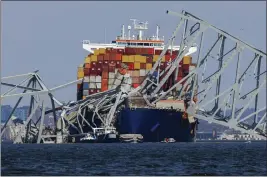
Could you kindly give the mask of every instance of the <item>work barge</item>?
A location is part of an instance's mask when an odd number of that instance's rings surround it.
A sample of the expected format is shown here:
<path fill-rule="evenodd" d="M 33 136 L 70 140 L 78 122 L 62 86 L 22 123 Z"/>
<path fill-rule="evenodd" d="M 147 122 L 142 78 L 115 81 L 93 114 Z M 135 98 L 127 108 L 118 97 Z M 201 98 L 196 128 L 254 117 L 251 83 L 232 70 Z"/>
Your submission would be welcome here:
<path fill-rule="evenodd" d="M 94 143 L 96 138 L 104 141 L 106 137 L 132 137 L 137 142 L 142 139 L 142 135 L 119 135 L 115 125 L 119 113 L 125 108 L 136 109 L 138 104 L 127 104 L 129 103 L 142 102 L 142 109 L 158 109 L 181 112 L 188 116 L 214 123 L 266 140 L 267 135 L 266 128 L 266 103 L 261 103 L 260 98 L 266 98 L 266 53 L 244 42 L 230 34 L 185 11 L 178 13 L 167 10 L 167 14 L 180 18 L 179 23 L 149 72 L 145 76 L 141 84 L 134 88 L 126 87 L 123 82 L 105 91 L 88 95 L 80 100 L 63 103 L 55 98 L 54 92 L 72 84 L 83 83 L 82 78 L 51 89 L 47 88 L 37 71 L 25 74 L 1 78 L 1 86 L 12 87 L 5 93 L 1 93 L 1 105 L 3 100 L 13 97 L 19 98 L 8 119 L 1 129 L 1 137 L 11 128 L 13 133 L 11 137 L 13 143 L 80 143 L 83 138 Z M 186 55 L 198 48 L 195 61 L 196 65 L 187 75 L 167 89 L 163 90 L 164 85 L 170 78 L 172 74 L 179 71 L 179 65 Z M 21 125 L 9 126 L 14 112 L 24 97 L 30 97 L 30 107 L 27 119 Z M 179 39 L 179 53 L 162 71 L 158 69 L 166 52 L 175 47 L 174 42 Z M 176 103 L 186 98 L 189 103 L 187 110 L 175 107 Z M 53 119 L 54 127 L 49 127 L 43 123 L 49 117 Z M 7 82 L 15 78 L 26 78 L 18 84 Z M 33 119 L 38 109 L 41 113 L 37 120 Z M 248 109 L 254 109 L 252 113 L 244 114 Z M 101 127 L 94 126 L 95 121 L 100 122 Z M 13 93 L 19 89 L 23 89 L 23 93 Z M 82 42 L 84 46 L 90 44 L 86 40 Z M 170 104 L 163 104 L 165 100 Z M 47 105 L 52 108 L 47 110 Z M 69 131 L 74 130 L 75 134 Z M 203 38 L 207 35 L 208 39 Z M 155 71 L 159 74 L 154 75 Z"/>

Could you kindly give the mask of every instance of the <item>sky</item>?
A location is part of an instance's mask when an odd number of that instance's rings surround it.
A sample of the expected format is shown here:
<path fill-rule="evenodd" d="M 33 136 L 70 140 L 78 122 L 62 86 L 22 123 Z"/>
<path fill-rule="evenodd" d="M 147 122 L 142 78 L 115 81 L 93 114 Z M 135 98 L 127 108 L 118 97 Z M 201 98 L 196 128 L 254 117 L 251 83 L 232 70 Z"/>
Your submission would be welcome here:
<path fill-rule="evenodd" d="M 75 80 L 77 76 L 77 66 L 83 62 L 84 57 L 89 53 L 82 48 L 81 40 L 89 40 L 92 42 L 104 42 L 105 38 L 104 32 L 106 28 L 106 41 L 109 42 L 120 34 L 122 24 L 128 25 L 131 18 L 139 19 L 144 21 L 148 21 L 150 28 L 150 32 L 155 34 L 156 29 L 154 25 L 159 24 L 161 28 L 160 34 L 165 36 L 165 39 L 169 38 L 175 26 L 178 22 L 177 17 L 166 15 L 166 10 L 170 10 L 178 12 L 185 10 L 204 19 L 210 23 L 240 38 L 250 44 L 266 52 L 266 2 L 232 2 L 228 1 L 222 2 L 159 2 L 154 1 L 148 2 L 76 2 L 72 1 L 68 2 L 2 2 L 2 8 L 1 12 L 2 22 L 2 64 L 1 73 L 2 77 L 7 76 L 26 73 L 39 69 L 39 73 L 48 88 L 50 88 Z M 63 101 L 76 100 L 76 85 L 72 85 L 55 93 L 56 98 Z M 9 104 L 10 100 L 4 100 L 3 104 Z"/>

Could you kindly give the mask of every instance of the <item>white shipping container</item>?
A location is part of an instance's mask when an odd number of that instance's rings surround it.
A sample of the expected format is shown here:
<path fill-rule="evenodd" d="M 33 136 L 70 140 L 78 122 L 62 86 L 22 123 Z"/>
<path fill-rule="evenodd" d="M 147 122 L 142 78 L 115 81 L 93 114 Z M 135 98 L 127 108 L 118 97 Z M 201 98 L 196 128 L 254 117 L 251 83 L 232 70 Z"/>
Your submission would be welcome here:
<path fill-rule="evenodd" d="M 189 66 L 189 72 L 195 69 L 197 67 L 193 66 Z"/>
<path fill-rule="evenodd" d="M 111 72 L 109 72 L 109 77 L 110 79 L 114 79 L 115 77 L 115 73 Z"/>
<path fill-rule="evenodd" d="M 88 96 L 89 94 L 89 90 L 83 90 L 83 96 Z"/>
<path fill-rule="evenodd" d="M 95 89 L 96 88 L 96 84 L 94 83 L 89 83 L 89 88 L 91 89 Z"/>
<path fill-rule="evenodd" d="M 90 78 L 89 80 L 89 76 L 84 76 L 84 82 L 89 82 Z"/>
<path fill-rule="evenodd" d="M 115 79 L 109 79 L 108 82 L 109 85 L 113 85 Z"/>
<path fill-rule="evenodd" d="M 90 76 L 89 80 L 91 80 L 89 82 L 91 83 L 96 81 L 96 77 L 94 76 Z"/>
<path fill-rule="evenodd" d="M 115 78 L 116 79 L 122 80 L 123 79 L 123 75 L 118 72 L 117 71 Z"/>
<path fill-rule="evenodd" d="M 149 71 L 151 70 L 146 70 L 146 75 Z"/>
<path fill-rule="evenodd" d="M 96 85 L 97 89 L 101 89 L 101 83 L 96 83 Z"/>
<path fill-rule="evenodd" d="M 108 85 L 108 89 L 111 89 L 112 87 L 112 85 Z"/>
<path fill-rule="evenodd" d="M 115 75 L 117 72 L 118 70 L 119 69 L 115 68 Z"/>
<path fill-rule="evenodd" d="M 146 74 L 146 70 L 142 69 L 140 69 L 140 76 L 145 76 Z"/>
<path fill-rule="evenodd" d="M 101 81 L 102 77 L 100 76 L 96 76 L 96 82 L 101 83 Z"/>
<path fill-rule="evenodd" d="M 118 86 L 119 85 L 121 84 L 121 80 L 117 79 L 114 81 L 114 85 Z"/>

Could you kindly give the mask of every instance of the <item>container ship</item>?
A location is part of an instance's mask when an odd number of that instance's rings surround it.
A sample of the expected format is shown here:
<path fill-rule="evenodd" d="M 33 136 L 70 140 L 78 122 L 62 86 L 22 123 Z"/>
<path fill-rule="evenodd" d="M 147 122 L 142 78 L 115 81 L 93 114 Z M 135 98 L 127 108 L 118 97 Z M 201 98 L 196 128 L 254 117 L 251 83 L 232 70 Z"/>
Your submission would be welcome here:
<path fill-rule="evenodd" d="M 83 41 L 83 48 L 90 53 L 85 57 L 84 62 L 78 68 L 78 79 L 83 79 L 83 82 L 77 85 L 77 100 L 85 99 L 89 95 L 105 91 L 116 87 L 116 74 L 119 73 L 122 75 L 129 74 L 132 79 L 131 88 L 137 88 L 144 80 L 148 72 L 150 71 L 164 49 L 164 38 L 159 38 L 159 26 L 156 27 L 156 35 L 146 38 L 144 33 L 148 28 L 148 23 L 138 22 L 134 19 L 133 26 L 127 26 L 127 32 L 122 24 L 121 35 L 109 44 L 93 43 L 89 41 Z M 131 140 L 138 140 L 138 142 L 168 142 L 168 139 L 178 142 L 191 142 L 195 141 L 196 129 L 196 123 L 195 119 L 185 114 L 186 102 L 183 100 L 164 100 L 157 102 L 156 108 L 150 108 L 143 99 L 139 95 L 128 98 L 124 109 L 120 111 L 116 118 L 115 127 L 119 136 L 127 142 L 131 142 Z M 197 51 L 196 47 L 192 47 L 179 64 L 179 72 L 172 74 L 163 87 L 163 91 L 171 87 L 175 82 L 179 81 L 189 73 L 197 65 L 192 62 L 191 54 Z M 170 46 L 157 69 L 163 70 L 177 57 L 179 50 L 179 46 Z M 94 120 L 94 126 L 101 127 L 101 121 Z M 86 118 L 90 120 L 91 115 L 89 112 Z M 87 131 L 92 131 L 89 127 Z M 134 32 L 131 36 L 132 29 Z"/>

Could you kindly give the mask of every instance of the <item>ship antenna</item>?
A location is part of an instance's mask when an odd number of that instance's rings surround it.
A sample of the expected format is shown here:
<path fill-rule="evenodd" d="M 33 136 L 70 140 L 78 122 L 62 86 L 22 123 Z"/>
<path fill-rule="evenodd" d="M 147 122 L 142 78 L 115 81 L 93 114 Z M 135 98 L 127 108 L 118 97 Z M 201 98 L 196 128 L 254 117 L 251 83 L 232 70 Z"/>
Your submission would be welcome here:
<path fill-rule="evenodd" d="M 104 41 L 106 44 L 106 28 L 104 28 Z"/>
<path fill-rule="evenodd" d="M 159 40 L 159 25 L 157 25 L 156 35 L 156 39 Z"/>
<path fill-rule="evenodd" d="M 122 26 L 122 33 L 121 36 L 123 40 L 125 37 L 125 33 L 124 24 Z"/>
<path fill-rule="evenodd" d="M 128 29 L 128 35 L 129 41 L 131 38 L 130 34 L 131 28 L 131 26 L 129 24 Z"/>

